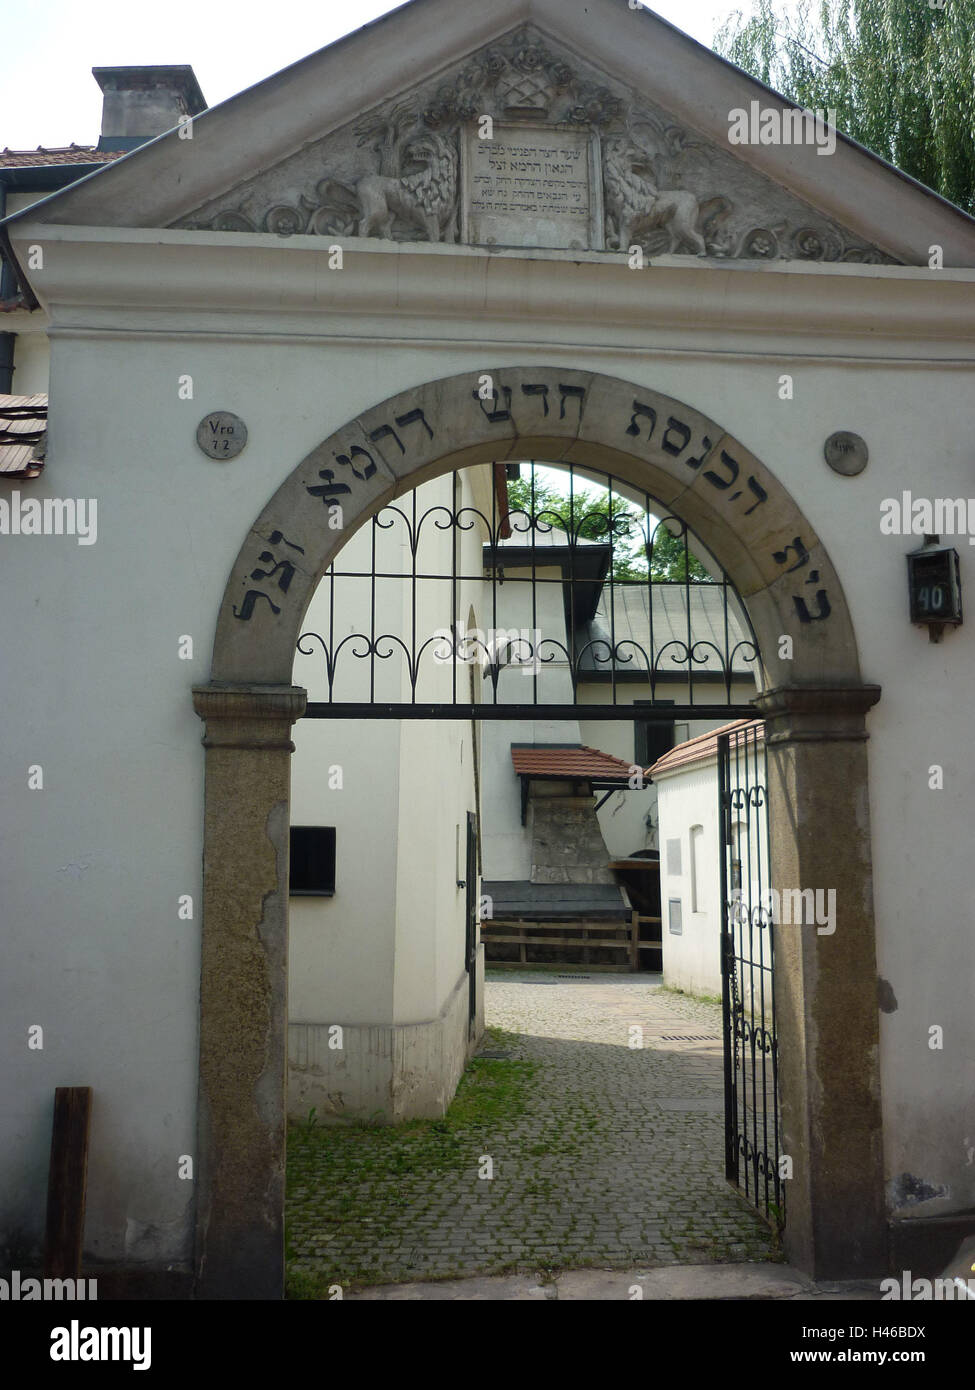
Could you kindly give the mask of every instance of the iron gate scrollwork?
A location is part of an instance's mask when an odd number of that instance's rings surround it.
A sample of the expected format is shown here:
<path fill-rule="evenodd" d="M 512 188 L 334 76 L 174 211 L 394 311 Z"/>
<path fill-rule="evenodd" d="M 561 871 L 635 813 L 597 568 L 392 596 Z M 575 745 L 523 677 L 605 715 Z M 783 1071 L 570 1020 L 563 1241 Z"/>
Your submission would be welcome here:
<path fill-rule="evenodd" d="M 725 1136 L 726 1176 L 766 1218 L 781 1226 L 784 1217 L 784 1188 L 779 1162 L 778 1049 L 775 1021 L 773 896 L 770 892 L 767 755 L 761 721 L 753 721 L 718 736 L 718 762 L 722 928 L 721 934 L 725 1085 Z"/>
<path fill-rule="evenodd" d="M 575 718 L 582 702 L 589 718 L 631 719 L 634 682 L 656 703 L 676 685 L 685 689 L 668 717 L 718 718 L 747 713 L 758 667 L 758 646 L 748 615 L 728 576 L 715 562 L 707 570 L 697 557 L 707 553 L 684 522 L 637 488 L 590 468 L 580 475 L 570 463 L 544 464 L 547 478 L 537 482 L 535 461 L 491 466 L 496 481 L 488 508 L 462 502 L 461 471 L 452 474 L 451 505 L 442 500 L 421 508 L 417 491 L 382 508 L 369 523 L 370 554 L 357 550 L 358 566 L 332 565 L 322 578 L 325 600 L 317 609 L 323 630 L 301 633 L 298 654 L 319 657 L 324 699 L 308 701 L 307 718 Z M 476 694 L 465 701 L 463 667 L 480 672 Z M 382 601 L 398 590 L 397 622 L 390 626 Z M 512 502 L 505 473 L 514 469 L 520 492 Z M 473 601 L 481 627 L 469 630 L 465 616 Z M 399 700 L 388 695 L 391 674 L 400 675 Z M 479 555 L 474 560 L 465 538 L 479 539 Z"/>

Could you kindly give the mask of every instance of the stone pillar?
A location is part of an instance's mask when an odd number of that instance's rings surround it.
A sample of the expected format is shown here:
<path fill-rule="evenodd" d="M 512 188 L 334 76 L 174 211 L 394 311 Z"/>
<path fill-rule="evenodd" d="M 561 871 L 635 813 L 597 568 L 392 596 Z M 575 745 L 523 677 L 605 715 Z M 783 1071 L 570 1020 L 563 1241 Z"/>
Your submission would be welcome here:
<path fill-rule="evenodd" d="M 863 1277 L 884 1273 L 887 1263 L 879 1059 L 879 1026 L 867 771 L 865 713 L 880 698 L 879 686 L 862 685 L 839 688 L 779 688 L 768 691 L 753 702 L 764 719 L 769 760 L 769 814 L 772 886 L 777 889 L 836 889 L 835 933 L 819 934 L 815 925 L 780 925 L 775 936 L 775 978 L 783 1152 L 793 1159 L 793 1177 L 785 1184 L 786 1220 L 785 1246 L 788 1260 L 816 1278 Z"/>
<path fill-rule="evenodd" d="M 201 975 L 196 1252 L 197 1294 L 205 1298 L 266 1299 L 284 1296 L 284 1198 L 287 1005 L 287 949 L 291 725 L 305 711 L 306 691 L 289 686 L 212 686 L 194 688 L 194 707 L 206 725 L 204 880 Z"/>

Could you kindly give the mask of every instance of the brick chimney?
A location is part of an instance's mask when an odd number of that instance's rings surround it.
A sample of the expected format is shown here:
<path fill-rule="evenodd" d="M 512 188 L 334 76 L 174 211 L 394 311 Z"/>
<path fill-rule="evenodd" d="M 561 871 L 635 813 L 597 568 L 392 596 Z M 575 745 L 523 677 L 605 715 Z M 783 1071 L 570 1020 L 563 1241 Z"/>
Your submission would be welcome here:
<path fill-rule="evenodd" d="M 191 65 L 150 65 L 119 67 L 94 67 L 92 72 L 103 93 L 103 110 L 101 132 L 98 148 L 107 151 L 133 148 L 176 126 L 182 116 L 199 114 L 206 110 L 206 103 Z"/>

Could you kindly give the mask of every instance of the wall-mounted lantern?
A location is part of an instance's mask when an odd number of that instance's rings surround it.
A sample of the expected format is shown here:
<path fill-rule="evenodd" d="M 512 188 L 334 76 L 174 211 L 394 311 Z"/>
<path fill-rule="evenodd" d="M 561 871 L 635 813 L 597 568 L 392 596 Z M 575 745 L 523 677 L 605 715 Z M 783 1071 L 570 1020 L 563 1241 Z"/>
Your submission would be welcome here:
<path fill-rule="evenodd" d="M 945 625 L 957 626 L 962 623 L 961 589 L 958 552 L 950 546 L 941 545 L 939 536 L 926 536 L 924 546 L 907 555 L 909 578 L 911 622 L 928 626 L 930 641 L 940 642 Z"/>

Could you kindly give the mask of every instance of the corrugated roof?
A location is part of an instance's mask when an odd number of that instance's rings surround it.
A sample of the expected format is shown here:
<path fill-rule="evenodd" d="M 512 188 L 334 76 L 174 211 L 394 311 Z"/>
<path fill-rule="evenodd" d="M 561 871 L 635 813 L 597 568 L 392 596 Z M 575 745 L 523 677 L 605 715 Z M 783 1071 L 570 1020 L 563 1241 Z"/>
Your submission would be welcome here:
<path fill-rule="evenodd" d="M 605 584 L 592 621 L 577 629 L 576 649 L 581 653 L 579 672 L 610 672 L 611 633 L 617 646 L 616 671 L 645 673 L 654 663 L 657 674 L 691 670 L 695 674 L 725 671 L 730 658 L 734 675 L 751 676 L 755 664 L 745 659 L 752 649 L 738 646 L 751 641 L 747 622 L 734 591 L 719 584 L 697 583 Z M 688 664 L 685 650 L 688 643 L 688 611 L 690 616 L 690 642 L 698 659 Z M 727 597 L 727 634 L 725 628 L 725 593 Z"/>
<path fill-rule="evenodd" d="M 46 433 L 48 406 L 48 397 L 45 393 L 26 396 L 0 394 L 0 475 L 15 478 L 34 478 L 41 472 L 46 448 Z"/>
<path fill-rule="evenodd" d="M 481 881 L 481 893 L 492 900 L 493 919 L 522 918 L 542 921 L 580 918 L 614 920 L 622 918 L 629 922 L 631 911 L 618 884 L 537 884 L 530 881 Z"/>
<path fill-rule="evenodd" d="M 740 736 L 745 730 L 756 729 L 758 737 L 764 739 L 764 722 L 760 720 L 739 719 L 679 744 L 662 756 L 649 770 L 650 779 L 656 780 L 660 774 L 672 772 L 693 764 L 716 758 L 719 734 L 732 733 L 731 744 L 732 749 L 741 741 Z"/>
<path fill-rule="evenodd" d="M 584 745 L 511 745 L 511 758 L 517 775 L 541 778 L 578 779 L 627 782 L 631 774 L 631 764 L 614 756 Z"/>

